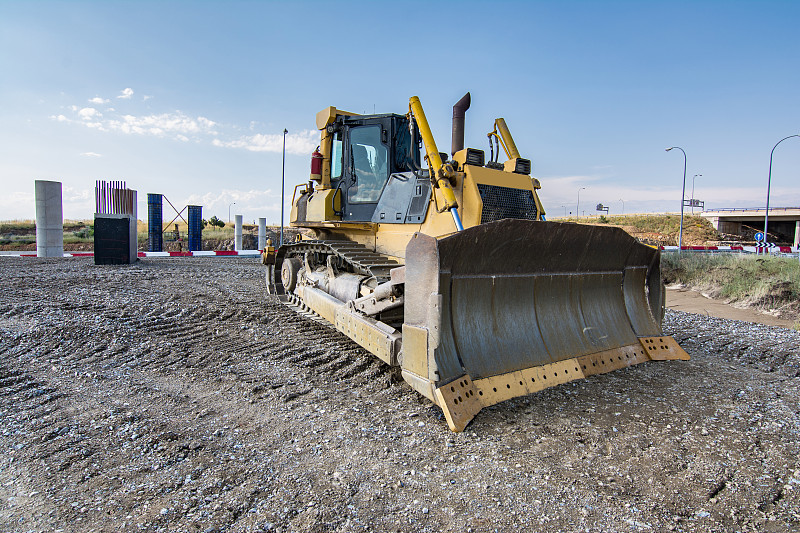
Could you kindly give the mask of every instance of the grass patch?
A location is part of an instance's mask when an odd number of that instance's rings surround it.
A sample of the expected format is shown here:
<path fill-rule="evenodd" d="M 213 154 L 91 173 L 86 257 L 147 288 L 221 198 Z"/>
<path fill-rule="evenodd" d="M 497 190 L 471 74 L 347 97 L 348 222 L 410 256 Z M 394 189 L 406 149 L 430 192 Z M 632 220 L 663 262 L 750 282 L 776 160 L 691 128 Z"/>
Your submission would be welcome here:
<path fill-rule="evenodd" d="M 680 231 L 680 215 L 633 215 L 629 216 L 614 216 L 608 217 L 608 224 L 622 226 L 636 233 L 643 233 L 658 234 L 666 236 L 674 236 L 676 245 Z M 684 215 L 683 230 L 684 245 L 689 241 L 696 242 L 714 241 L 719 239 L 719 235 L 708 219 L 698 216 Z"/>
<path fill-rule="evenodd" d="M 797 302 L 800 297 L 800 265 L 796 259 L 780 257 L 731 254 L 663 253 L 661 262 L 662 268 L 662 275 L 666 283 L 678 283 L 707 292 L 712 296 L 734 302 L 738 302 L 764 310 L 787 308 L 795 312 L 800 309 Z"/>

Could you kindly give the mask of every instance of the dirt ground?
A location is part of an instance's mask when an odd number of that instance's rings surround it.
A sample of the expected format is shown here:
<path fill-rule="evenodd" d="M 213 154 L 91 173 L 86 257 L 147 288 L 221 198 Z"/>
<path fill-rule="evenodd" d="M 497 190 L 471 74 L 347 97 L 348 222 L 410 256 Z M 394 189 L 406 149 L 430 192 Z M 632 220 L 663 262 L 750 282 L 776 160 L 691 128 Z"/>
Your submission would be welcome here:
<path fill-rule="evenodd" d="M 778 317 L 750 308 L 740 308 L 706 296 L 700 292 L 683 287 L 668 287 L 666 295 L 666 305 L 668 309 L 690 313 L 768 325 L 789 328 L 795 328 L 799 320 Z"/>
<path fill-rule="evenodd" d="M 91 259 L 0 258 L 0 447 L 0 531 L 298 531 L 454 531 L 620 532 L 625 531 L 800 531 L 800 363 L 797 331 L 668 310 L 664 328 L 693 356 L 690 362 L 654 362 L 563 385 L 483 410 L 463 434 L 450 433 L 439 410 L 407 387 L 397 375 L 352 342 L 325 326 L 303 318 L 264 296 L 262 267 L 246 257 L 148 259 L 126 267 L 94 266 Z"/>

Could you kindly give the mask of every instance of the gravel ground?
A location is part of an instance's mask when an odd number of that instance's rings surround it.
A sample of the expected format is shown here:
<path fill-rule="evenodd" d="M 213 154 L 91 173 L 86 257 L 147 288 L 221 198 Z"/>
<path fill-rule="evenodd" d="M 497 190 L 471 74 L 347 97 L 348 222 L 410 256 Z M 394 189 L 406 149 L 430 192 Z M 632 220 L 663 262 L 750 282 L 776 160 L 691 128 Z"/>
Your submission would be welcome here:
<path fill-rule="evenodd" d="M 298 316 L 263 294 L 263 268 L 250 258 L 149 259 L 128 267 L 95 267 L 89 259 L 1 258 L 0 267 L 0 447 L 0 530 L 5 531 L 536 531 L 800 531 L 799 332 L 670 311 L 664 327 L 693 356 L 690 362 L 655 362 L 563 385 L 483 410 L 463 434 L 450 433 L 439 410 L 410 389 L 392 371 L 335 331 Z"/>

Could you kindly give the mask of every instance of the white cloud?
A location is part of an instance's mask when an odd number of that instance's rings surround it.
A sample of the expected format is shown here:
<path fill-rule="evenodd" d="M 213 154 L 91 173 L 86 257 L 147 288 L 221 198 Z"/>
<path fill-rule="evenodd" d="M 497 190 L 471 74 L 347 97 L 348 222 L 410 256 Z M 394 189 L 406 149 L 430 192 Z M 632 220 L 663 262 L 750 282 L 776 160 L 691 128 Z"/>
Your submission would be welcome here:
<path fill-rule="evenodd" d="M 84 203 L 93 199 L 94 193 L 94 189 L 78 189 L 64 184 L 62 195 L 64 203 Z"/>
<path fill-rule="evenodd" d="M 152 135 L 162 137 L 172 134 L 180 140 L 187 139 L 186 134 L 217 134 L 213 129 L 216 123 L 203 117 L 193 118 L 179 112 L 141 116 L 125 115 L 118 119 L 107 121 L 104 125 L 107 129 L 129 134 Z"/>
<path fill-rule="evenodd" d="M 284 137 L 282 133 L 255 133 L 251 135 L 241 135 L 243 130 L 257 131 L 258 122 L 250 121 L 246 126 L 239 128 L 233 125 L 223 125 L 205 116 L 190 116 L 178 110 L 169 112 L 140 115 L 133 113 L 121 114 L 112 107 L 102 107 L 103 111 L 95 107 L 80 107 L 72 104 L 67 109 L 73 112 L 50 116 L 51 120 L 71 124 L 78 124 L 97 131 L 167 138 L 183 142 L 209 143 L 217 147 L 262 152 L 280 153 L 283 148 Z M 317 130 L 310 129 L 288 134 L 285 138 L 287 154 L 309 155 L 319 143 L 319 134 Z M 117 98 L 130 99 L 134 93 L 132 89 L 127 88 Z M 88 100 L 96 104 L 106 104 L 110 102 L 98 96 Z"/>
<path fill-rule="evenodd" d="M 179 111 L 172 113 L 167 113 L 139 116 L 128 114 L 124 115 L 114 114 L 111 108 L 107 114 L 112 115 L 107 118 L 97 109 L 89 107 L 79 109 L 74 106 L 70 108 L 75 112 L 75 118 L 70 118 L 62 114 L 49 117 L 59 122 L 82 124 L 87 127 L 101 131 L 116 132 L 128 134 L 147 135 L 173 138 L 185 142 L 192 139 L 201 140 L 202 136 L 215 136 L 219 134 L 216 130 L 217 123 L 205 117 L 191 117 Z"/>
<path fill-rule="evenodd" d="M 267 217 L 270 224 L 279 223 L 280 207 L 280 192 L 274 192 L 270 189 L 254 190 L 225 189 L 217 192 L 207 192 L 203 194 L 194 194 L 186 198 L 182 205 L 203 205 L 203 218 L 209 219 L 213 215 L 223 220 L 228 220 L 229 207 L 231 219 L 237 214 L 242 214 L 247 224 L 260 217 Z"/>
<path fill-rule="evenodd" d="M 102 157 L 102 155 L 98 153 L 92 152 L 85 152 L 80 154 L 81 156 L 94 158 L 98 158 Z"/>
<path fill-rule="evenodd" d="M 151 95 L 143 95 L 143 101 L 146 101 L 151 99 L 154 97 Z"/>
<path fill-rule="evenodd" d="M 213 128 L 216 124 L 216 122 L 210 120 L 204 117 L 200 116 L 201 117 L 198 117 L 197 121 L 201 126 L 209 129 Z"/>
<path fill-rule="evenodd" d="M 0 211 L 4 214 L 4 218 L 8 220 L 23 219 L 26 217 L 33 217 L 35 212 L 35 196 L 33 192 L 11 191 L 0 195 Z"/>
<path fill-rule="evenodd" d="M 89 107 L 79 109 L 78 114 L 83 120 L 88 120 L 96 116 L 100 116 L 101 114 L 97 109 Z"/>
<path fill-rule="evenodd" d="M 283 134 L 257 134 L 250 136 L 245 136 L 233 141 L 224 141 L 215 139 L 211 142 L 216 146 L 231 148 L 237 148 L 260 152 L 282 152 L 283 148 Z M 287 153 L 302 155 L 310 154 L 319 143 L 319 132 L 315 130 L 305 130 L 296 134 L 288 134 L 286 137 L 286 149 Z"/>
<path fill-rule="evenodd" d="M 202 195 L 193 195 L 189 196 L 186 203 L 193 205 L 202 205 L 212 207 L 224 206 L 226 207 L 233 202 L 240 206 L 256 202 L 262 202 L 267 199 L 272 200 L 279 198 L 279 195 L 274 194 L 271 189 L 257 190 L 253 189 L 246 191 L 232 189 L 225 189 L 220 192 L 208 192 Z"/>

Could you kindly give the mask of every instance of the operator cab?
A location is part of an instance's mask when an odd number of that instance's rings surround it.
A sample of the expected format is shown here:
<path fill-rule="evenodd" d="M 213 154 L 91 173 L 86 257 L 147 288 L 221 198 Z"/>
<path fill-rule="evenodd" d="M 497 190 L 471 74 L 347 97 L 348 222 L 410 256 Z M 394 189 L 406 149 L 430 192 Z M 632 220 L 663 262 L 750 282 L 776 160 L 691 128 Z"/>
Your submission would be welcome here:
<path fill-rule="evenodd" d="M 387 222 L 385 213 L 382 221 L 378 212 L 379 204 L 390 179 L 395 180 L 395 175 L 403 174 L 408 181 L 408 174 L 420 170 L 420 139 L 414 127 L 414 139 L 409 129 L 409 122 L 406 116 L 394 114 L 365 116 L 338 116 L 334 128 L 331 156 L 331 186 L 341 192 L 342 220 L 358 222 Z"/>

